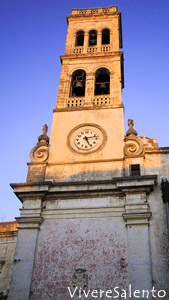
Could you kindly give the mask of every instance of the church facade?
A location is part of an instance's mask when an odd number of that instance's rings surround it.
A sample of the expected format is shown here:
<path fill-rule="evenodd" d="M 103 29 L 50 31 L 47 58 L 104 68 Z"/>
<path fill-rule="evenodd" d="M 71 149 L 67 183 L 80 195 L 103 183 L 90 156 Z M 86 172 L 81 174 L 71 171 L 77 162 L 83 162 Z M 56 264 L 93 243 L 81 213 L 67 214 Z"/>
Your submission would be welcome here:
<path fill-rule="evenodd" d="M 67 16 L 68 30 L 65 52 L 61 57 L 62 66 L 57 103 L 54 111 L 50 139 L 47 135 L 48 126 L 44 125 L 42 135 L 39 136 L 37 145 L 31 150 L 26 183 L 11 184 L 15 193 L 23 204 L 20 215 L 16 220 L 19 224 L 19 228 L 10 288 L 8 300 L 42 300 L 92 299 L 96 298 L 101 299 L 116 298 L 120 299 L 155 298 L 169 299 L 169 261 L 168 252 L 169 246 L 167 220 L 168 212 L 167 183 L 169 179 L 169 148 L 159 148 L 157 140 L 137 135 L 132 118 L 128 120 L 129 131 L 124 132 L 124 108 L 121 97 L 121 91 L 124 86 L 121 15 L 116 6 L 103 8 L 89 9 L 73 9 L 72 14 Z"/>

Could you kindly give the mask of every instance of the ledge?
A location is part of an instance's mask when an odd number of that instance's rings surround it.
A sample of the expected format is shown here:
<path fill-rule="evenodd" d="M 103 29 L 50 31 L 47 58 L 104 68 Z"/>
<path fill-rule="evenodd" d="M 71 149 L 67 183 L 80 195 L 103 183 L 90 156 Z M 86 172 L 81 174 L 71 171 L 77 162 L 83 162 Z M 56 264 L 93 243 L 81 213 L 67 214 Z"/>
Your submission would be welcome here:
<path fill-rule="evenodd" d="M 69 199 L 73 198 L 96 197 L 102 197 L 114 194 L 120 196 L 125 196 L 126 191 L 128 193 L 145 192 L 147 193 L 153 190 L 153 186 L 157 183 L 157 175 L 146 175 L 148 176 L 124 177 L 116 177 L 111 180 L 107 180 L 75 182 L 55 182 L 49 181 L 45 182 L 29 183 L 11 184 L 11 186 L 14 190 L 14 192 L 21 202 L 25 200 L 43 200 L 48 198 L 49 200 L 55 198 Z"/>
<path fill-rule="evenodd" d="M 118 50 L 120 51 L 116 51 L 100 52 L 102 51 L 96 52 L 88 52 L 76 54 L 72 53 L 68 54 L 60 55 L 60 60 L 62 64 L 63 60 L 67 60 L 65 59 L 72 60 L 76 60 L 77 58 L 79 59 L 81 58 L 88 59 L 92 58 L 93 60 L 93 57 L 104 57 L 104 58 L 109 56 L 110 57 L 121 56 L 119 57 L 123 56 L 123 51 L 122 51 Z"/>
<path fill-rule="evenodd" d="M 134 213 L 126 213 L 122 214 L 124 221 L 126 221 L 126 226 L 139 225 L 149 225 L 149 219 L 151 218 L 152 214 L 151 212 L 138 212 Z"/>
<path fill-rule="evenodd" d="M 17 217 L 16 220 L 17 221 L 19 225 L 19 229 L 39 229 L 39 227 L 43 222 L 43 217 L 37 216 L 39 217 L 32 217 L 28 216 L 30 217 Z"/>
<path fill-rule="evenodd" d="M 151 218 L 152 214 L 151 212 L 142 212 L 138 213 L 139 212 L 135 213 L 125 213 L 124 212 L 123 217 L 125 221 L 131 220 L 142 219 L 147 219 L 149 220 Z"/>
<path fill-rule="evenodd" d="M 90 110 L 96 110 L 111 109 L 124 108 L 124 105 L 122 104 L 117 105 L 101 106 L 102 105 L 98 106 L 96 105 L 87 107 L 83 106 L 77 106 L 77 107 L 75 106 L 71 107 L 57 108 L 53 109 L 53 112 L 68 112 L 75 111 Z"/>

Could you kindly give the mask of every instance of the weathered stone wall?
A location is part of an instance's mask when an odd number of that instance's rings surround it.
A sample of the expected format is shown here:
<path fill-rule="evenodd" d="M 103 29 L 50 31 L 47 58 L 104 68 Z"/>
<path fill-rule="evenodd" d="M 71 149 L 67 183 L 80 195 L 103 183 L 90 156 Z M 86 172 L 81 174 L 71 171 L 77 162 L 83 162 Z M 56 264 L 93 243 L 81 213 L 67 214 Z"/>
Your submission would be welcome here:
<path fill-rule="evenodd" d="M 64 300 L 71 299 L 67 287 L 70 287 L 73 291 L 72 282 L 72 276 L 76 269 L 80 268 L 85 269 L 88 276 L 88 289 L 101 289 L 106 290 L 111 289 L 116 286 L 127 289 L 128 282 L 127 251 L 127 242 L 126 229 L 121 218 L 103 218 L 98 218 L 57 219 L 49 220 L 45 220 L 41 226 L 37 247 L 32 287 L 32 300 L 39 299 L 43 300 L 50 299 Z"/>
<path fill-rule="evenodd" d="M 15 222 L 1 222 L 0 225 L 0 299 L 6 299 L 9 287 L 10 280 L 12 272 L 13 263 L 15 250 L 17 239 L 17 222 L 13 221 Z"/>
<path fill-rule="evenodd" d="M 162 202 L 161 191 L 160 186 L 157 186 L 154 191 L 149 197 L 149 201 L 150 209 L 152 213 L 152 217 L 150 223 L 150 234 L 151 250 L 153 281 L 154 285 L 157 290 L 163 289 L 167 291 L 167 295 L 166 299 L 169 299 L 169 239 L 167 227 L 166 210 L 166 205 Z"/>
<path fill-rule="evenodd" d="M 148 160 L 154 163 L 154 168 L 145 168 L 145 173 L 150 174 L 158 174 L 158 186 L 156 186 L 153 192 L 149 196 L 148 200 L 152 214 L 152 217 L 150 223 L 150 230 L 151 252 L 152 261 L 153 283 L 157 290 L 164 289 L 167 291 L 167 295 L 166 299 L 169 299 L 169 230 L 167 227 L 166 204 L 162 201 L 161 183 L 162 179 L 169 179 L 169 154 L 165 153 L 167 154 L 160 155 L 161 159 L 160 160 L 162 165 L 158 165 L 159 159 L 154 156 L 149 155 Z"/>
<path fill-rule="evenodd" d="M 13 299 L 15 293 L 20 292 L 19 300 L 28 299 L 29 293 L 32 300 L 39 299 L 54 298 L 68 300 L 68 288 L 72 283 L 72 276 L 77 269 L 85 270 L 88 277 L 88 285 L 89 289 L 99 288 L 104 290 L 111 289 L 118 285 L 126 290 L 130 282 L 135 289 L 144 289 L 151 290 L 153 285 L 158 291 L 162 289 L 167 292 L 167 296 L 162 299 L 168 300 L 168 245 L 166 209 L 162 199 L 161 190 L 161 178 L 168 178 L 168 154 L 160 153 L 160 149 L 156 154 L 142 156 L 126 158 L 126 169 L 128 173 L 130 164 L 141 163 L 141 176 L 120 176 L 114 177 L 114 169 L 105 172 L 106 176 L 101 172 L 96 172 L 95 181 L 65 181 L 57 182 L 47 181 L 42 183 L 28 184 L 17 184 L 13 186 L 17 195 L 22 199 L 24 207 L 21 211 L 20 226 L 20 238 L 18 242 L 16 255 L 20 262 L 15 271 L 18 277 L 13 275 L 13 286 L 17 291 L 11 290 L 9 299 Z M 33 249 L 30 261 L 26 257 L 27 243 L 23 243 L 25 231 L 36 232 L 37 240 L 32 241 L 29 246 Z M 20 280 L 23 270 L 29 269 L 29 284 L 25 284 L 26 292 L 20 288 Z M 27 278 L 28 272 L 23 277 L 22 282 Z M 150 161 L 150 168 L 146 168 L 148 161 Z M 40 224 L 40 231 L 38 232 L 39 225 L 33 224 L 32 222 Z M 110 168 L 114 162 L 108 162 Z M 153 167 L 157 160 L 157 168 Z M 165 162 L 164 170 L 161 162 Z M 31 285 L 32 273 L 33 280 Z"/>

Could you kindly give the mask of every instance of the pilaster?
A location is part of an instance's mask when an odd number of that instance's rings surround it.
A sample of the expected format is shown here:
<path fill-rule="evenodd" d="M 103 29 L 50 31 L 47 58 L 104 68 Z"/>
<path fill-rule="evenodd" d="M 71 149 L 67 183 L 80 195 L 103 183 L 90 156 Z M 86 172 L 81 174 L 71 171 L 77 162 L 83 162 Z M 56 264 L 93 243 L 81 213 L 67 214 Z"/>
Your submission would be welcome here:
<path fill-rule="evenodd" d="M 156 178 L 144 176 L 136 176 L 133 180 L 129 182 L 128 180 L 118 183 L 119 188 L 124 192 L 126 196 L 125 213 L 123 214 L 123 218 L 126 223 L 127 236 L 128 242 L 128 252 L 129 274 L 129 283 L 131 284 L 132 290 L 140 290 L 138 291 L 146 290 L 150 291 L 152 288 L 152 269 L 151 254 L 149 234 L 149 221 L 152 215 L 147 200 L 147 194 L 153 190 L 153 187 L 156 183 Z M 131 299 L 136 299 L 133 295 Z"/>
<path fill-rule="evenodd" d="M 84 35 L 84 53 L 87 53 L 88 41 L 88 34 L 89 36 L 88 32 L 85 32 Z"/>
<path fill-rule="evenodd" d="M 17 299 L 18 300 L 28 300 L 29 298 L 32 278 L 36 248 L 38 236 L 38 232 L 43 221 L 41 214 L 42 206 L 42 200 L 45 194 L 45 190 L 46 190 L 48 186 L 42 183 L 41 186 L 37 184 L 32 185 L 26 184 L 17 184 L 12 186 L 16 194 L 23 204 L 23 208 L 21 210 L 21 217 L 16 218 L 19 225 L 18 235 L 16 249 L 14 260 L 13 269 L 8 299 L 11 300 Z"/>
<path fill-rule="evenodd" d="M 101 44 L 102 34 L 101 30 L 98 30 L 97 35 L 97 41 L 98 49 L 100 52 L 101 48 Z"/>

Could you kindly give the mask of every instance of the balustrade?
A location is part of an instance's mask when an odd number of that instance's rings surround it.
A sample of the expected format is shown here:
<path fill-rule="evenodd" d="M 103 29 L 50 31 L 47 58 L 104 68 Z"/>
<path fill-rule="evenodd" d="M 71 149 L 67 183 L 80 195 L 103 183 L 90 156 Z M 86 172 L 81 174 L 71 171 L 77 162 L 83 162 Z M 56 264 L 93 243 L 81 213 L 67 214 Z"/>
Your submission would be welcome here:
<path fill-rule="evenodd" d="M 71 98 L 73 99 L 69 99 L 67 102 L 67 107 L 77 107 L 84 106 L 84 99 L 82 98 Z"/>
<path fill-rule="evenodd" d="M 101 46 L 99 51 L 98 47 L 91 46 L 89 47 L 88 45 L 87 49 L 87 53 L 91 53 L 102 52 L 109 52 L 110 50 L 110 46 Z M 79 47 L 77 46 L 73 48 L 73 53 L 76 54 L 80 54 L 84 53 L 84 48 L 83 46 Z"/>
<path fill-rule="evenodd" d="M 78 46 L 74 48 L 73 51 L 74 54 L 79 54 L 83 53 L 83 47 L 78 47 Z"/>
<path fill-rule="evenodd" d="M 93 99 L 93 105 L 99 106 L 106 105 L 111 105 L 112 104 L 111 101 L 110 97 L 109 97 L 105 95 L 106 96 L 98 96 Z"/>

